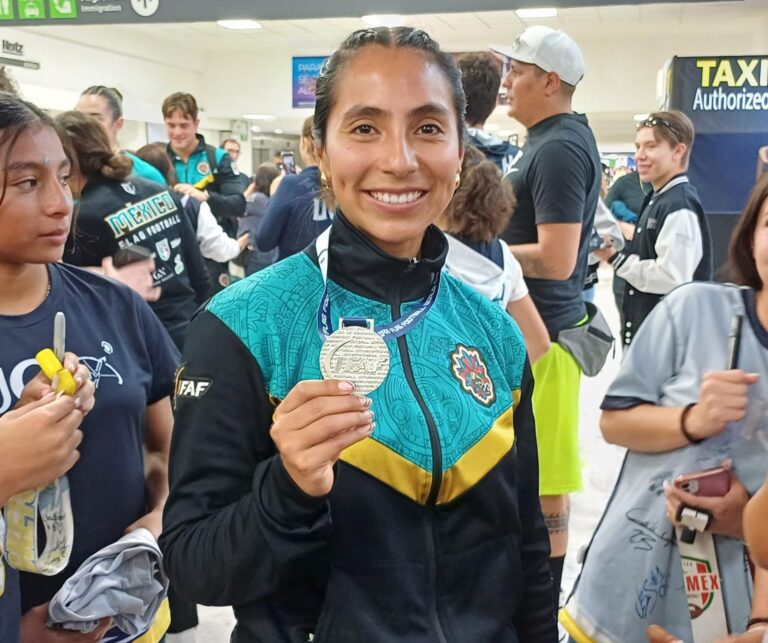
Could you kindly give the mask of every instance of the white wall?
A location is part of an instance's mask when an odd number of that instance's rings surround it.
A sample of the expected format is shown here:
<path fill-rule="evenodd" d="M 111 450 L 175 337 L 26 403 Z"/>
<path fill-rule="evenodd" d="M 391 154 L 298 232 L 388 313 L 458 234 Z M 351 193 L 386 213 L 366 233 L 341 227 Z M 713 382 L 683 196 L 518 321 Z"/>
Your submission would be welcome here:
<path fill-rule="evenodd" d="M 638 29 L 637 34 L 619 36 L 601 31 L 599 25 L 584 25 L 583 31 L 571 29 L 571 34 L 582 47 L 587 65 L 587 72 L 575 95 L 574 108 L 588 114 L 601 143 L 611 147 L 634 148 L 632 114 L 644 113 L 657 108 L 657 76 L 666 60 L 674 56 L 721 55 L 768 55 L 768 8 L 765 19 L 745 27 L 743 23 L 711 25 L 710 30 L 697 29 L 696 33 L 688 33 L 684 24 L 670 26 L 661 33 Z M 291 50 L 280 51 L 266 51 L 252 57 L 218 52 L 215 57 L 229 57 L 228 73 L 205 78 L 204 90 L 207 104 L 212 113 L 228 112 L 234 117 L 248 113 L 289 114 L 292 122 L 287 126 L 280 124 L 287 131 L 298 132 L 304 119 L 312 110 L 291 109 Z M 500 109 L 489 121 L 506 130 L 522 133 L 522 128 L 506 117 L 505 109 Z M 301 55 L 326 55 L 328 51 L 301 52 Z"/>
<path fill-rule="evenodd" d="M 259 123 L 267 134 L 273 126 L 295 135 L 312 110 L 291 108 L 291 55 L 323 55 L 331 52 L 308 50 L 306 44 L 289 40 L 284 47 L 263 47 L 250 52 L 206 51 L 194 47 L 182 48 L 158 41 L 144 42 L 125 27 L 115 31 L 109 43 L 100 41 L 95 48 L 71 42 L 74 26 L 68 30 L 2 29 L 1 37 L 24 42 L 29 58 L 43 64 L 40 71 L 13 68 L 25 96 L 52 110 L 72 108 L 81 90 L 91 84 L 115 84 L 125 93 L 125 119 L 137 122 L 126 128 L 124 146 L 137 147 L 145 142 L 144 122 L 161 123 L 160 104 L 165 96 L 180 89 L 195 94 L 202 109 L 201 125 L 217 143 L 219 132 L 231 129 L 231 120 L 247 113 L 270 113 L 279 117 L 277 123 Z M 569 26 L 568 30 L 584 50 L 588 71 L 575 96 L 575 109 L 587 112 L 602 146 L 631 148 L 633 135 L 632 115 L 657 108 L 657 73 L 671 56 L 768 54 L 768 9 L 763 17 L 752 20 L 707 19 L 694 24 L 691 19 L 652 24 L 640 22 L 610 29 L 588 20 Z M 484 38 L 472 33 L 465 42 L 458 40 L 449 47 L 457 52 L 484 48 Z M 490 118 L 501 130 L 521 131 L 502 110 Z M 519 24 L 507 32 L 502 25 L 486 38 L 500 42 L 510 41 L 519 29 Z"/>

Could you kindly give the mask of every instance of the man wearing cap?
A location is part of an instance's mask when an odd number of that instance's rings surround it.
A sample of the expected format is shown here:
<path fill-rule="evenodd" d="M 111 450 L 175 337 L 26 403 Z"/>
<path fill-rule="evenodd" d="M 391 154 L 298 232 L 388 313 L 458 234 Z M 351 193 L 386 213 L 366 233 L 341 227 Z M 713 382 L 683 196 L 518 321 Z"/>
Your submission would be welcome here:
<path fill-rule="evenodd" d="M 514 188 L 517 200 L 516 212 L 502 236 L 521 265 L 532 297 L 550 334 L 552 348 L 532 367 L 536 384 L 533 396 L 540 464 L 540 491 L 542 507 L 550 534 L 554 587 L 558 596 L 568 534 L 568 494 L 582 488 L 577 432 L 579 416 L 578 403 L 581 370 L 574 358 L 557 343 L 559 332 L 586 322 L 587 312 L 582 296 L 589 250 L 588 245 L 600 190 L 601 170 L 595 139 L 585 116 L 572 112 L 571 99 L 585 69 L 583 56 L 577 44 L 566 33 L 541 26 L 528 27 L 510 46 L 492 46 L 492 50 L 510 60 L 510 71 L 502 84 L 508 95 L 508 114 L 528 129 L 528 138 L 520 156 L 506 177 Z"/>

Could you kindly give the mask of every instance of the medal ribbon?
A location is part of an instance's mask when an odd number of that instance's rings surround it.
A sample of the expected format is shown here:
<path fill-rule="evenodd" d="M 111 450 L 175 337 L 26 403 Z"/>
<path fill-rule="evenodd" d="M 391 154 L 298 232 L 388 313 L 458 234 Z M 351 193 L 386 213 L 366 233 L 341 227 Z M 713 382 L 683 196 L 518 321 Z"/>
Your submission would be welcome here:
<path fill-rule="evenodd" d="M 0 553 L 3 553 L 9 564 L 18 570 L 50 576 L 60 573 L 68 563 L 73 543 L 73 518 L 68 480 L 65 475 L 46 486 L 13 496 L 8 502 L 5 508 L 5 535 L 0 541 Z M 38 554 L 38 515 L 42 521 L 46 536 L 46 545 L 42 552 Z M 0 596 L 4 587 L 0 585 Z M 4 571 L 0 576 L 3 581 Z"/>
<path fill-rule="evenodd" d="M 427 295 L 416 308 L 398 319 L 385 325 L 377 326 L 372 330 L 385 341 L 390 341 L 404 335 L 428 313 L 435 301 L 439 289 L 440 279 L 438 272 Z M 317 316 L 317 329 L 322 342 L 333 333 L 331 321 L 331 304 L 328 289 L 328 251 L 330 232 L 331 228 L 327 228 L 316 240 L 316 248 L 319 264 L 325 287 Z M 347 318 L 343 321 L 348 325 L 366 325 L 356 318 Z"/>

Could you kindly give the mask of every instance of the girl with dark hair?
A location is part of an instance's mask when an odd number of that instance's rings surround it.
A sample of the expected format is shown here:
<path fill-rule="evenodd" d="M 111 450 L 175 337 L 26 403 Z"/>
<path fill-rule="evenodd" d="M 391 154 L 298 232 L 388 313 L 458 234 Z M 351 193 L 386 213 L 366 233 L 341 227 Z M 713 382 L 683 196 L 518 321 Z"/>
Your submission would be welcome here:
<path fill-rule="evenodd" d="M 74 219 L 70 183 L 78 158 L 51 118 L 29 102 L 0 93 L 0 413 L 5 421 L 18 420 L 25 408 L 34 413 L 39 399 L 49 393 L 54 383 L 38 372 L 34 356 L 52 343 L 55 313 L 64 312 L 67 322 L 65 363 L 81 383 L 71 404 L 56 402 L 42 408 L 64 412 L 80 404 L 80 432 L 66 433 L 60 446 L 41 439 L 36 445 L 41 470 L 54 459 L 56 449 L 69 450 L 54 475 L 67 471 L 73 528 L 72 551 L 65 569 L 51 576 L 16 571 L 6 564 L 5 590 L 0 597 L 0 639 L 5 643 L 43 643 L 65 640 L 75 643 L 96 643 L 109 627 L 108 619 L 90 634 L 57 631 L 46 626 L 47 603 L 87 557 L 134 529 L 144 527 L 159 536 L 161 509 L 167 493 L 167 456 L 172 420 L 170 398 L 178 355 L 164 329 L 143 300 L 123 285 L 60 262 Z M 2 481 L 22 464 L 3 448 Z M 61 531 L 63 515 L 54 510 L 52 530 Z M 120 642 L 128 637 L 115 629 L 107 639 Z M 106 164 L 108 172 L 121 174 L 121 163 Z M 79 459 L 70 450 L 82 436 Z M 98 405 L 91 400 L 94 386 L 98 391 Z M 32 538 L 37 542 L 37 524 L 34 520 Z"/>
<path fill-rule="evenodd" d="M 78 112 L 64 112 L 55 121 L 66 131 L 77 157 L 77 169 L 72 172 L 72 187 L 79 196 L 78 221 L 73 243 L 68 249 L 64 258 L 67 263 L 85 267 L 101 267 L 105 261 L 125 253 L 138 246 L 146 250 L 142 257 L 152 257 L 156 266 L 153 275 L 155 286 L 161 290 L 159 297 L 151 306 L 178 347 L 182 349 L 187 327 L 195 309 L 207 299 L 209 292 L 208 276 L 191 226 L 176 195 L 159 184 L 130 176 L 132 172 L 131 160 L 114 152 L 103 128 L 97 121 Z"/>
<path fill-rule="evenodd" d="M 445 266 L 449 273 L 467 283 L 509 312 L 521 329 L 531 363 L 535 362 L 548 350 L 550 343 L 549 335 L 528 292 L 519 263 L 510 252 L 507 244 L 497 237 L 505 229 L 514 209 L 515 199 L 511 185 L 503 180 L 494 162 L 486 160 L 484 154 L 469 145 L 465 150 L 460 184 L 449 206 L 437 223 L 446 234 L 449 250 Z"/>
<path fill-rule="evenodd" d="M 180 378 L 171 470 L 171 492 L 165 513 L 162 543 L 169 575 L 188 599 L 211 604 L 233 604 L 237 620 L 232 642 L 281 641 L 385 642 L 557 641 L 547 533 L 539 505 L 536 443 L 531 406 L 532 380 L 521 333 L 505 311 L 465 284 L 442 272 L 448 248 L 444 234 L 435 225 L 456 190 L 463 157 L 464 95 L 454 61 L 422 30 L 375 28 L 354 32 L 328 60 L 318 80 L 314 137 L 325 188 L 339 207 L 332 226 L 310 247 L 220 292 L 194 320 Z"/>
<path fill-rule="evenodd" d="M 252 183 L 253 191 L 247 198 L 246 209 L 246 214 L 240 221 L 238 232 L 238 236 L 247 234 L 249 239 L 249 250 L 245 253 L 244 262 L 246 277 L 274 263 L 277 259 L 277 250 L 262 251 L 257 247 L 256 238 L 260 227 L 264 220 L 270 199 L 270 188 L 273 182 L 279 175 L 277 168 L 271 163 L 263 163 L 257 167 Z"/>
<path fill-rule="evenodd" d="M 115 88 L 98 85 L 93 85 L 84 90 L 80 97 L 75 110 L 93 117 L 102 124 L 107 134 L 112 150 L 131 160 L 132 164 L 132 169 L 131 173 L 139 177 L 162 184 L 167 184 L 164 176 L 152 165 L 146 162 L 137 155 L 125 150 L 120 150 L 118 137 L 125 124 L 123 113 L 123 97 L 120 91 Z"/>
<path fill-rule="evenodd" d="M 560 618 L 576 641 L 646 643 L 646 627 L 657 623 L 683 641 L 714 640 L 724 631 L 738 635 L 747 629 L 765 628 L 768 621 L 768 571 L 758 570 L 752 580 L 743 545 L 742 515 L 748 496 L 755 493 L 765 478 L 768 460 L 768 307 L 768 175 L 756 184 L 731 239 L 730 262 L 737 285 L 699 282 L 681 286 L 665 297 L 650 313 L 626 354 L 617 377 L 602 403 L 601 429 L 606 440 L 629 449 L 616 486 L 590 545 L 579 580 Z M 682 550 L 674 530 L 684 507 L 709 514 L 717 567 L 707 558 L 691 563 L 690 552 Z M 702 497 L 668 484 L 679 475 L 725 465 L 731 485 L 723 497 Z M 709 569 L 705 586 L 697 585 L 699 577 L 684 574 L 684 562 L 703 572 Z M 699 623 L 711 618 L 703 635 Z"/>

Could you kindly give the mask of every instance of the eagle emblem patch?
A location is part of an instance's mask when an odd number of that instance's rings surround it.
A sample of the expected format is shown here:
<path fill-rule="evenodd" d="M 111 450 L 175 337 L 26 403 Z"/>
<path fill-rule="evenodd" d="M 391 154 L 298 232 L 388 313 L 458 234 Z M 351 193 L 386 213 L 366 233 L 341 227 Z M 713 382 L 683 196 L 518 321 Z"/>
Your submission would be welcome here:
<path fill-rule="evenodd" d="M 495 401 L 495 390 L 486 365 L 478 349 L 459 344 L 451 355 L 451 368 L 453 376 L 457 379 L 464 391 L 470 394 L 478 401 L 486 406 L 490 406 Z"/>

